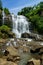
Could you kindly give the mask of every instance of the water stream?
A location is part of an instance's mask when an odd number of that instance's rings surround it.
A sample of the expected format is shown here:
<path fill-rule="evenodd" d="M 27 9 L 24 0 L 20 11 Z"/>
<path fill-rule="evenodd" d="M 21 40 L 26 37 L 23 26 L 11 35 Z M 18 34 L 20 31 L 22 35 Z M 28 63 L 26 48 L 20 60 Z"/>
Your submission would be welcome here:
<path fill-rule="evenodd" d="M 32 58 L 30 53 L 22 53 L 21 58 L 21 59 L 18 65 L 26 65 L 29 59 L 30 60 Z"/>

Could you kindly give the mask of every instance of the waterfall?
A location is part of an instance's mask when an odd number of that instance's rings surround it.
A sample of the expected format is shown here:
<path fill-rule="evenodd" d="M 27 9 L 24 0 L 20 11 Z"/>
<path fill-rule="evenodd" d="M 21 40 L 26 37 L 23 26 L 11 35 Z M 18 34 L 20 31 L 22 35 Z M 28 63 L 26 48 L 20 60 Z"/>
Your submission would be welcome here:
<path fill-rule="evenodd" d="M 12 31 L 14 32 L 12 33 L 15 33 L 17 38 L 20 38 L 22 33 L 26 33 L 24 32 L 30 33 L 29 28 L 30 22 L 28 22 L 25 16 L 21 15 L 15 16 L 13 13 L 12 15 L 13 27 Z"/>
<path fill-rule="evenodd" d="M 26 17 L 22 15 L 18 15 L 16 16 L 13 14 L 11 14 L 12 18 L 13 25 L 12 32 L 15 33 L 17 38 L 20 38 L 21 36 L 21 34 L 27 32 L 25 33 L 30 33 L 29 26 L 30 26 L 30 22 L 27 21 Z M 2 13 L 3 17 L 3 23 L 4 25 L 4 21 L 6 17 L 4 11 L 4 9 Z"/>
<path fill-rule="evenodd" d="M 2 12 L 3 18 L 2 16 L 3 22 L 4 25 L 4 20 L 5 16 L 4 9 Z"/>

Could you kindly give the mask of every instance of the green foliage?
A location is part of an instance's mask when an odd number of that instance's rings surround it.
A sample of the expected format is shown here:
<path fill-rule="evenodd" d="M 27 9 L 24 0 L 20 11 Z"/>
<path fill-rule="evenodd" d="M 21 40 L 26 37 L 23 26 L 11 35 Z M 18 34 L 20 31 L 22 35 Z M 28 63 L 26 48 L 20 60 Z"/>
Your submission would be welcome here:
<path fill-rule="evenodd" d="M 5 38 L 3 39 L 8 38 L 14 38 L 15 36 L 16 35 L 11 32 L 11 28 L 7 27 L 9 26 L 3 25 L 1 26 L 0 27 L 0 38 Z"/>
<path fill-rule="evenodd" d="M 36 6 L 33 7 L 29 10 L 29 7 L 27 8 L 27 10 L 25 10 L 25 8 L 22 9 L 21 12 L 19 12 L 19 15 L 25 15 L 33 25 L 33 30 L 35 30 L 40 33 L 43 34 L 43 2 L 41 2 Z M 28 12 L 26 12 L 28 10 Z M 24 11 L 24 12 L 23 11 Z M 26 12 L 26 13 L 25 12 Z M 21 14 L 22 13 L 22 14 Z"/>
<path fill-rule="evenodd" d="M 8 33 L 10 32 L 10 28 L 8 26 L 4 25 L 3 25 L 1 26 L 0 27 L 0 38 L 8 38 Z"/>
<path fill-rule="evenodd" d="M 43 17 L 40 17 L 40 18 L 37 23 L 37 30 L 41 33 L 43 34 Z"/>
<path fill-rule="evenodd" d="M 4 8 L 4 13 L 7 15 L 11 14 L 10 13 L 8 9 L 6 8 Z"/>
<path fill-rule="evenodd" d="M 0 31 L 9 32 L 10 30 L 10 28 L 8 26 L 4 25 L 3 24 L 0 28 Z"/>
<path fill-rule="evenodd" d="M 2 4 L 1 0 L 0 1 L 0 8 L 2 11 L 3 7 L 2 9 Z"/>
<path fill-rule="evenodd" d="M 22 9 L 21 12 L 18 12 L 18 15 L 22 15 L 27 16 L 25 15 L 33 9 L 32 7 L 26 7 Z"/>

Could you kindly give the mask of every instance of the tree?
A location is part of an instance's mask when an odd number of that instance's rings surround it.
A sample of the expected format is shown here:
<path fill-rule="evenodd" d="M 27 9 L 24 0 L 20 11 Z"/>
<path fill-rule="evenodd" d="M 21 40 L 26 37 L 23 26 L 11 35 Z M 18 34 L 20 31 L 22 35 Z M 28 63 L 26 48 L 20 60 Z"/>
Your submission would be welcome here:
<path fill-rule="evenodd" d="M 26 16 L 26 14 L 30 12 L 33 8 L 31 7 L 27 7 L 23 8 L 19 13 L 18 11 L 18 15 L 22 15 Z"/>
<path fill-rule="evenodd" d="M 31 7 L 26 8 L 28 7 L 22 9 L 21 12 L 17 12 L 20 14 L 18 15 L 22 15 L 26 16 L 33 25 L 33 30 L 39 32 L 37 33 L 43 34 L 43 2 L 40 2 L 39 4 L 30 8 Z"/>
<path fill-rule="evenodd" d="M 8 9 L 6 8 L 4 8 L 4 11 L 5 15 L 10 15 L 10 13 Z"/>
<path fill-rule="evenodd" d="M 1 0 L 0 1 L 0 8 L 2 11 L 2 4 Z"/>
<path fill-rule="evenodd" d="M 9 32 L 11 30 L 8 26 L 4 25 L 0 26 L 0 31 L 3 32 Z"/>

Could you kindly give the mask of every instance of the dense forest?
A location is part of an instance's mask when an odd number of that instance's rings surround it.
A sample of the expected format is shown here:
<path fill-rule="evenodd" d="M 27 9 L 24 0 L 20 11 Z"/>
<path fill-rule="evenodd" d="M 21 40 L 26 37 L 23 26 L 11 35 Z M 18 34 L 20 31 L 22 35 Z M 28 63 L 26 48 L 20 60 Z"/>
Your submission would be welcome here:
<path fill-rule="evenodd" d="M 43 34 L 43 2 L 40 2 L 40 3 L 32 7 L 27 7 L 23 8 L 19 13 L 18 11 L 18 15 L 22 15 L 26 16 L 31 23 L 32 23 L 34 32 L 36 32 L 40 34 Z"/>

